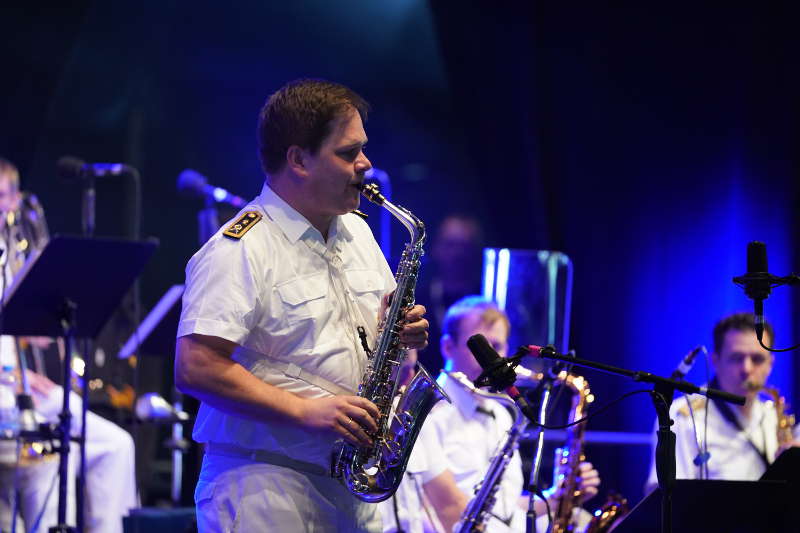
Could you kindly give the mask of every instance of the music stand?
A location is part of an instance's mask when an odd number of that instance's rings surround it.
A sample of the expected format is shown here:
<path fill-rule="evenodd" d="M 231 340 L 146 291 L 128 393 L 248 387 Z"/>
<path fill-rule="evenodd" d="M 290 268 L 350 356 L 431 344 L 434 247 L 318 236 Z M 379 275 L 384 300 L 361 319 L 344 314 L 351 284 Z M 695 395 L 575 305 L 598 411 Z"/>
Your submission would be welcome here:
<path fill-rule="evenodd" d="M 135 330 L 117 355 L 118 359 L 126 359 L 137 353 L 148 354 L 160 356 L 174 355 L 177 330 L 181 309 L 181 297 L 185 289 L 185 285 L 174 285 L 168 289 Z M 171 496 L 173 503 L 177 506 L 180 502 L 182 487 L 183 465 L 183 455 L 189 446 L 183 435 L 183 420 L 177 419 L 172 426 L 172 436 L 165 444 L 172 452 L 172 465 Z M 175 412 L 180 413 L 183 409 L 183 395 L 173 386 L 172 399 Z"/>
<path fill-rule="evenodd" d="M 792 515 L 789 511 L 788 484 L 784 481 L 748 481 L 692 480 L 679 479 L 674 481 L 673 498 L 673 528 L 683 533 L 788 533 L 795 530 L 789 527 Z M 659 530 L 661 489 L 655 488 L 610 530 L 614 533 L 636 533 Z"/>
<path fill-rule="evenodd" d="M 795 489 L 800 483 L 800 448 L 792 447 L 783 451 L 767 469 L 760 479 L 762 481 L 786 481 Z"/>
<path fill-rule="evenodd" d="M 32 336 L 65 337 L 65 358 L 63 362 L 63 401 L 58 432 L 60 443 L 58 522 L 50 531 L 59 533 L 74 531 L 66 523 L 68 457 L 71 437 L 71 417 L 69 406 L 73 345 L 76 338 L 90 339 L 96 337 L 150 258 L 158 244 L 157 240 L 139 241 L 87 238 L 55 235 L 44 248 L 33 253 L 3 295 L 3 310 L 2 333 L 15 336 Z M 82 494 L 85 477 L 84 443 L 86 430 L 85 415 L 88 404 L 84 400 L 82 407 L 83 422 L 79 440 L 81 460 L 77 494 Z M 79 525 L 83 525 L 81 504 L 77 510 Z M 84 374 L 84 388 L 87 380 Z"/>

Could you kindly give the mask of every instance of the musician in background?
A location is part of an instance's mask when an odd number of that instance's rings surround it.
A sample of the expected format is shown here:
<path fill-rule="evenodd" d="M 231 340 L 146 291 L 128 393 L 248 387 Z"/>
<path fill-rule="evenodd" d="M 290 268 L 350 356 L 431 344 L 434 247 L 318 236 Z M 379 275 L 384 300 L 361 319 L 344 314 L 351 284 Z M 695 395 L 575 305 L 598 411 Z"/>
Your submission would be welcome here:
<path fill-rule="evenodd" d="M 452 213 L 444 217 L 434 233 L 430 248 L 430 260 L 421 272 L 417 288 L 417 300 L 423 302 L 426 306 L 431 338 L 440 339 L 446 310 L 458 300 L 468 295 L 481 293 L 482 251 L 484 244 L 484 232 L 479 220 L 470 214 Z M 443 355 L 437 343 L 433 343 L 418 355 L 421 363 L 434 374 L 443 368 Z"/>
<path fill-rule="evenodd" d="M 86 524 L 88 533 L 122 533 L 122 516 L 138 504 L 135 481 L 133 440 L 125 430 L 92 412 L 87 412 Z M 24 531 L 44 531 L 57 524 L 58 493 L 57 489 L 58 459 L 56 455 L 48 455 L 24 461 L 20 466 L 10 461 L 0 465 L 0 531 L 11 531 L 12 502 L 17 499 L 20 519 L 24 524 Z M 0 246 L 3 251 L 0 261 L 5 276 L 4 285 L 8 285 L 31 252 L 42 249 L 47 243 L 49 235 L 43 209 L 34 195 L 20 191 L 18 170 L 11 162 L 0 157 Z M 42 422 L 58 423 L 62 407 L 63 389 L 44 376 L 44 369 L 40 368 L 38 373 L 30 369 L 26 374 L 38 419 Z M 68 523 L 75 524 L 75 475 L 79 462 L 78 448 L 74 444 L 70 454 Z M 0 362 L 18 368 L 17 343 L 13 337 L 1 336 L 0 341 Z M 72 391 L 70 400 L 73 434 L 80 434 L 82 398 Z M 15 339 L 22 344 L 43 348 L 52 344 L 52 339 L 40 338 Z"/>
<path fill-rule="evenodd" d="M 190 260 L 178 334 L 175 374 L 177 387 L 202 401 L 192 437 L 208 444 L 195 494 L 199 531 L 380 531 L 381 524 L 376 505 L 361 502 L 343 485 L 330 477 L 332 453 L 338 438 L 357 446 L 370 446 L 380 414 L 373 402 L 355 395 L 368 361 L 365 346 L 374 347 L 381 302 L 396 286 L 393 275 L 365 221 L 350 212 L 358 208 L 365 172 L 372 167 L 363 150 L 367 140 L 363 124 L 369 107 L 363 99 L 345 86 L 320 80 L 300 80 L 287 84 L 269 98 L 259 117 L 260 155 L 266 178 L 261 194 L 205 244 Z M 401 330 L 400 341 L 415 349 L 427 345 L 427 323 L 422 305 L 407 311 L 403 324 L 388 324 Z"/>
<path fill-rule="evenodd" d="M 762 396 L 773 367 L 774 355 L 760 346 L 755 333 L 755 319 L 751 313 L 738 313 L 722 318 L 713 328 L 714 349 L 711 358 L 715 374 L 708 386 L 746 397 L 746 403 L 741 406 L 697 395 L 684 396 L 675 400 L 671 407 L 670 414 L 675 423 L 672 428 L 676 435 L 676 478 L 685 479 L 757 480 L 783 450 L 800 444 L 789 431 L 779 439 L 778 418 L 774 402 L 765 400 Z M 774 329 L 769 323 L 765 323 L 764 344 L 771 347 L 774 341 Z M 647 492 L 657 486 L 654 458 L 646 486 Z"/>
<path fill-rule="evenodd" d="M 497 401 L 476 397 L 456 382 L 447 372 L 462 372 L 473 382 L 482 370 L 466 345 L 467 339 L 476 334 L 482 334 L 501 356 L 505 356 L 510 326 L 507 316 L 493 303 L 477 296 L 470 296 L 460 300 L 448 309 L 444 319 L 441 346 L 445 359 L 445 371 L 437 379 L 451 398 L 452 404 L 441 402 L 432 410 L 422 427 L 418 443 L 411 456 L 410 464 L 420 463 L 429 467 L 427 471 L 410 471 L 414 476 L 406 476 L 398 493 L 398 505 L 414 499 L 406 493 L 417 492 L 416 498 L 426 505 L 421 509 L 411 506 L 399 509 L 394 517 L 384 512 L 384 532 L 398 531 L 396 516 L 405 531 L 451 531 L 472 497 L 474 486 L 482 480 L 496 451 L 505 441 L 513 422 L 511 414 Z M 527 498 L 521 498 L 524 486 L 521 458 L 516 450 L 506 469 L 496 495 L 497 501 L 487 525 L 488 533 L 524 532 Z M 600 476 L 590 463 L 581 463 L 579 484 L 584 502 L 598 493 Z M 545 503 L 537 498 L 535 505 L 540 531 L 544 531 L 547 521 Z M 558 493 L 557 489 L 546 492 L 553 509 Z M 428 518 L 432 513 L 441 525 L 434 525 Z M 587 523 L 590 516 L 584 512 L 580 524 Z M 424 526 L 411 529 L 415 522 L 422 522 Z M 424 454 L 424 459 L 417 459 L 418 454 Z"/>

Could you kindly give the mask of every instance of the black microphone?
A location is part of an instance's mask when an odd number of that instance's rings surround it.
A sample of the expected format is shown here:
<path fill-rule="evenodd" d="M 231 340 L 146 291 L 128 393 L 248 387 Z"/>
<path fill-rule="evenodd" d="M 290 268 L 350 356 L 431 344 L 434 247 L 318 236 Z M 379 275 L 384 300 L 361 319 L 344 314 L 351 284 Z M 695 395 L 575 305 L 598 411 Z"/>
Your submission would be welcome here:
<path fill-rule="evenodd" d="M 768 263 L 765 243 L 758 241 L 753 241 L 748 243 L 747 252 L 747 271 L 746 276 L 752 279 L 745 284 L 745 291 L 747 296 L 754 300 L 755 329 L 758 340 L 762 342 L 764 327 L 763 300 L 767 298 L 771 290 L 771 277 L 768 271 Z"/>
<path fill-rule="evenodd" d="M 675 380 L 682 379 L 685 377 L 694 365 L 697 355 L 701 352 L 707 355 L 707 348 L 703 345 L 699 345 L 692 350 L 684 357 L 670 376 L 670 378 Z"/>
<path fill-rule="evenodd" d="M 226 203 L 237 208 L 241 208 L 247 204 L 246 200 L 229 192 L 223 188 L 210 185 L 206 177 L 195 170 L 190 169 L 186 169 L 178 175 L 177 188 L 180 192 L 191 193 L 207 199 L 212 199 L 219 203 Z"/>
<path fill-rule="evenodd" d="M 57 169 L 60 176 L 65 179 L 70 180 L 81 180 L 89 178 L 93 178 L 128 174 L 133 172 L 133 167 L 123 163 L 87 163 L 80 159 L 72 156 L 62 156 L 57 163 Z"/>
<path fill-rule="evenodd" d="M 493 390 L 501 390 L 510 396 L 525 415 L 531 420 L 536 420 L 536 414 L 525 398 L 514 385 L 517 375 L 514 369 L 514 364 L 498 354 L 483 335 L 477 334 L 470 337 L 467 342 L 467 346 L 474 356 L 476 360 L 484 371 L 475 381 L 475 386 L 485 386 L 480 384 L 486 380 Z"/>

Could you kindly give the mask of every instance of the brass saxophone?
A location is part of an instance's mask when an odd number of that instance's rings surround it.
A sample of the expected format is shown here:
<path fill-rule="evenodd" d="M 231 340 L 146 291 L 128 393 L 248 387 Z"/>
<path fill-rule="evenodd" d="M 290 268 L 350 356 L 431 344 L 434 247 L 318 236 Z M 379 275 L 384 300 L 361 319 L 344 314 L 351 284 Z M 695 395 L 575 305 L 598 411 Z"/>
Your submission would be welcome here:
<path fill-rule="evenodd" d="M 380 323 L 376 343 L 358 389 L 358 396 L 368 399 L 379 408 L 378 431 L 372 436 L 373 446 L 359 447 L 342 441 L 334 451 L 331 469 L 333 477 L 340 479 L 354 496 L 365 502 L 376 503 L 388 499 L 397 489 L 402 480 L 412 448 L 424 421 L 433 406 L 441 399 L 450 399 L 422 366 L 401 395 L 392 415 L 393 400 L 398 391 L 400 368 L 408 350 L 401 345 L 399 336 L 407 309 L 414 305 L 415 288 L 425 240 L 425 228 L 423 223 L 409 211 L 386 200 L 373 183 L 362 188 L 362 194 L 370 201 L 386 209 L 406 227 L 412 238 L 403 251 L 395 276 L 398 286 Z"/>
<path fill-rule="evenodd" d="M 585 460 L 584 445 L 586 421 L 568 428 L 566 442 L 563 448 L 556 451 L 556 461 L 565 473 L 561 496 L 557 500 L 552 529 L 552 533 L 574 532 L 573 510 L 580 505 L 580 491 L 578 486 L 579 464 Z M 557 378 L 557 382 L 569 388 L 573 394 L 569 423 L 585 417 L 588 404 L 594 400 L 587 380 L 583 377 L 562 371 Z M 628 511 L 627 501 L 617 494 L 611 493 L 607 502 L 595 512 L 585 531 L 589 533 L 604 533 Z"/>
<path fill-rule="evenodd" d="M 776 388 L 764 386 L 762 390 L 774 400 L 778 423 L 776 428 L 777 434 L 777 442 L 779 447 L 794 441 L 793 430 L 795 423 L 795 416 L 787 412 L 788 406 L 785 399 Z"/>
<path fill-rule="evenodd" d="M 474 495 L 461 515 L 458 526 L 453 530 L 458 533 L 475 533 L 483 531 L 484 526 L 496 501 L 496 493 L 505 470 L 511 459 L 528 424 L 527 419 L 511 398 L 504 394 L 488 392 L 477 388 L 460 371 L 447 374 L 460 385 L 479 397 L 496 400 L 512 409 L 515 414 L 514 422 L 505 441 L 493 458 L 485 476 L 474 488 Z M 528 379 L 542 379 L 542 373 L 530 375 Z"/>

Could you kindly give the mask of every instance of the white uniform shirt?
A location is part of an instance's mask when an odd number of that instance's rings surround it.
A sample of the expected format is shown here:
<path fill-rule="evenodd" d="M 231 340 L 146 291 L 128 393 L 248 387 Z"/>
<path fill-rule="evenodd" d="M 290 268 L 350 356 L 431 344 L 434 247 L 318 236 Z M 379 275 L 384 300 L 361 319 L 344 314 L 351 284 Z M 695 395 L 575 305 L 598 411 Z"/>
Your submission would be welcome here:
<path fill-rule="evenodd" d="M 442 373 L 437 380 L 451 399 L 452 403 L 440 402 L 434 407 L 422 427 L 421 433 L 427 433 L 424 443 L 436 442 L 443 452 L 447 468 L 452 472 L 458 487 L 467 497 L 468 502 L 473 498 L 475 485 L 483 479 L 494 456 L 507 439 L 507 433 L 513 424 L 511 413 L 497 401 L 478 398 L 461 386 L 446 374 Z M 497 493 L 493 514 L 505 520 L 511 520 L 510 527 L 513 531 L 525 531 L 525 512 L 517 504 L 523 489 L 522 463 L 519 454 L 516 450 L 505 471 Z M 490 518 L 487 523 L 487 533 L 509 532 L 509 527 L 496 518 Z M 492 415 L 478 411 L 478 407 L 490 411 Z M 436 476 L 426 476 L 425 483 Z"/>
<path fill-rule="evenodd" d="M 446 469 L 446 462 L 440 443 L 434 440 L 435 433 L 421 430 L 409 459 L 404 478 L 393 497 L 379 503 L 380 511 L 383 521 L 383 533 L 394 533 L 401 530 L 407 533 L 436 533 L 442 531 L 434 510 L 428 501 L 424 493 L 423 484 L 441 474 Z M 402 528 L 397 528 L 398 520 Z M 432 527 L 431 523 L 437 523 L 436 527 Z M 428 418 L 422 427 L 428 424 Z"/>
<path fill-rule="evenodd" d="M 394 277 L 369 228 L 358 216 L 350 214 L 336 217 L 331 225 L 327 242 L 307 220 L 278 196 L 265 184 L 261 194 L 241 211 L 257 211 L 264 217 L 238 239 L 230 239 L 219 231 L 192 257 L 187 266 L 183 309 L 177 333 L 178 337 L 194 333 L 224 338 L 239 345 L 232 358 L 263 381 L 303 397 L 316 398 L 356 391 L 367 362 L 356 331 L 357 326 L 365 327 L 370 346 L 374 344 L 381 298 L 395 287 Z M 286 423 L 258 422 L 228 414 L 202 403 L 192 435 L 196 441 L 232 444 L 251 449 L 265 450 L 329 468 L 334 438 Z"/>
<path fill-rule="evenodd" d="M 759 399 L 753 404 L 749 419 L 745 419 L 734 405 L 730 407 L 740 421 L 743 431 L 726 421 L 713 401 L 708 400 L 708 426 L 706 439 L 705 420 L 706 398 L 694 395 L 677 398 L 671 406 L 670 415 L 675 422 L 672 428 L 676 435 L 676 479 L 700 479 L 700 466 L 695 465 L 694 461 L 707 438 L 708 446 L 708 478 L 724 480 L 758 480 L 766 470 L 766 465 L 756 448 L 762 452 L 770 463 L 774 461 L 778 446 L 777 437 L 777 414 L 773 402 Z M 654 452 L 657 439 L 653 437 L 653 453 L 650 472 L 645 490 L 649 492 L 657 486 Z M 690 401 L 694 412 L 694 425 L 689 407 Z"/>

